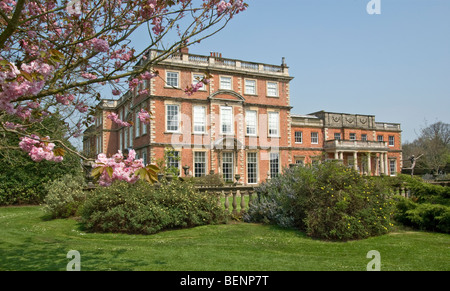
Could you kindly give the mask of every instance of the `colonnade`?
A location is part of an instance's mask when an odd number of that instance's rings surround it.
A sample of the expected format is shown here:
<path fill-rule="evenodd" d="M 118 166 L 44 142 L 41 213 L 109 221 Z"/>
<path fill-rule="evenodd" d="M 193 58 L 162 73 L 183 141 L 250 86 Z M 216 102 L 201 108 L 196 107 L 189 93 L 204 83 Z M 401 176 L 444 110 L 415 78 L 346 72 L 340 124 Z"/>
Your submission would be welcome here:
<path fill-rule="evenodd" d="M 384 151 L 379 152 L 367 151 L 363 152 L 353 151 L 335 151 L 334 156 L 335 160 L 344 160 L 344 153 L 348 153 L 351 157 L 353 154 L 353 166 L 355 170 L 358 170 L 358 163 L 359 165 L 358 158 L 362 161 L 367 161 L 367 169 L 364 169 L 365 174 L 378 176 L 382 174 L 389 175 L 389 168 L 387 152 L 382 152 Z M 372 171 L 372 157 L 376 158 L 375 159 L 375 172 Z"/>

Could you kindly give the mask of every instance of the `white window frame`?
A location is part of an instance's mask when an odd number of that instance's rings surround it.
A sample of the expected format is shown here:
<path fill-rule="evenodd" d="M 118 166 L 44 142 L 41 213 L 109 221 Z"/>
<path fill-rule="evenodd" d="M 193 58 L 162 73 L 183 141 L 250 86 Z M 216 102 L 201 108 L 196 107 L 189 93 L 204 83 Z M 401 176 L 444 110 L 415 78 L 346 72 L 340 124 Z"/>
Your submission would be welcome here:
<path fill-rule="evenodd" d="M 349 134 L 349 140 L 354 141 L 356 140 L 356 133 L 353 132 Z"/>
<path fill-rule="evenodd" d="M 382 135 L 377 135 L 377 141 L 380 142 L 384 142 L 384 136 Z"/>
<path fill-rule="evenodd" d="M 231 106 L 221 106 L 220 109 L 220 133 L 224 135 L 230 135 L 234 134 L 234 128 L 233 107 Z M 230 132 L 222 130 L 224 129 L 223 125 L 227 126 L 227 124 L 223 122 L 227 122 L 229 121 L 223 118 L 227 117 L 228 116 L 224 113 L 228 111 L 230 112 L 230 116 L 229 117 L 230 123 L 229 125 L 231 130 L 229 131 Z"/>
<path fill-rule="evenodd" d="M 204 77 L 204 75 L 196 73 L 193 73 L 192 76 L 192 83 L 193 85 L 197 85 L 200 82 L 202 83 L 202 86 L 197 90 L 202 91 L 206 91 L 206 87 L 204 83 L 202 82 L 201 81 Z"/>
<path fill-rule="evenodd" d="M 259 177 L 258 172 L 259 174 L 258 167 L 258 153 L 256 152 L 247 152 L 247 183 L 250 184 L 258 184 L 259 179 L 257 178 Z M 254 173 L 250 173 L 250 166 L 249 168 L 250 160 L 249 155 L 254 155 L 254 161 L 250 162 L 253 164 L 254 164 Z M 251 182 L 250 179 L 250 174 L 254 175 L 254 182 Z"/>
<path fill-rule="evenodd" d="M 122 150 L 123 149 L 123 145 L 122 144 L 123 138 L 122 133 L 123 135 L 123 130 L 119 130 L 118 132 L 118 136 L 119 150 Z"/>
<path fill-rule="evenodd" d="M 222 159 L 221 163 L 222 169 L 222 176 L 224 181 L 229 182 L 233 182 L 234 176 L 234 153 L 232 152 L 222 152 Z M 225 163 L 228 164 L 229 168 L 228 170 L 231 170 L 231 173 L 225 173 Z M 229 176 L 230 177 L 225 177 L 225 175 Z M 226 160 L 227 158 L 227 162 Z"/>
<path fill-rule="evenodd" d="M 139 118 L 139 109 L 136 109 L 135 114 L 135 126 L 136 124 L 135 131 L 135 137 L 137 137 L 141 136 L 141 122 Z"/>
<path fill-rule="evenodd" d="M 395 136 L 388 136 L 388 144 L 390 147 L 394 147 L 395 145 Z M 392 140 L 392 144 L 391 142 Z"/>
<path fill-rule="evenodd" d="M 268 136 L 271 137 L 279 137 L 280 135 L 280 113 L 276 111 L 270 111 L 272 112 L 268 112 Z M 275 118 L 272 116 L 277 116 L 277 118 L 276 119 L 272 119 Z"/>
<path fill-rule="evenodd" d="M 195 177 L 199 177 L 206 176 L 207 172 L 207 152 L 203 151 L 194 151 L 193 154 L 193 176 Z M 204 165 L 204 172 L 202 175 L 198 176 L 197 175 L 197 169 L 196 164 L 199 163 L 203 163 Z M 204 161 L 198 162 L 197 162 L 196 158 L 197 158 L 196 154 L 203 154 L 204 156 Z"/>
<path fill-rule="evenodd" d="M 255 79 L 245 79 L 244 82 L 244 94 L 249 95 L 257 95 L 257 80 Z M 254 84 L 251 84 L 252 83 Z"/>
<path fill-rule="evenodd" d="M 397 171 L 397 163 L 396 159 L 389 159 L 389 170 L 390 176 L 396 176 L 397 172 L 396 169 Z"/>
<path fill-rule="evenodd" d="M 266 88 L 268 98 L 269 97 L 279 97 L 279 87 L 278 82 L 271 81 L 267 81 Z M 274 91 L 274 93 L 271 92 Z M 273 85 L 274 87 L 271 86 Z"/>
<path fill-rule="evenodd" d="M 167 157 L 166 164 L 167 168 L 173 166 L 178 169 L 179 173 L 181 173 L 181 152 L 179 151 L 172 151 L 172 153 L 176 153 L 175 156 L 176 157 Z M 171 164 L 176 164 L 176 166 L 175 166 Z M 178 160 L 176 159 L 179 158 Z"/>
<path fill-rule="evenodd" d="M 334 133 L 334 140 L 339 140 L 340 142 L 341 138 L 341 133 Z"/>
<path fill-rule="evenodd" d="M 269 156 L 270 157 L 269 162 L 269 168 L 270 178 L 274 178 L 274 174 L 276 174 L 278 176 L 280 172 L 280 153 L 278 152 L 271 152 Z M 276 165 L 273 162 L 275 160 L 279 161 L 277 162 L 276 167 L 277 167 L 276 171 L 274 171 L 275 169 L 272 168 Z"/>
<path fill-rule="evenodd" d="M 295 131 L 294 134 L 294 142 L 297 144 L 302 144 L 303 142 L 303 131 Z M 300 139 L 300 141 L 297 140 Z M 299 137 L 298 135 L 299 133 Z"/>
<path fill-rule="evenodd" d="M 311 132 L 311 144 L 319 144 L 319 133 L 317 132 Z M 313 134 L 315 135 L 317 136 L 313 136 Z"/>
<path fill-rule="evenodd" d="M 246 135 L 249 136 L 257 136 L 258 132 L 257 130 L 258 128 L 258 114 L 257 110 L 246 110 L 246 120 L 245 118 L 246 126 Z M 249 134 L 249 129 L 251 129 L 251 131 Z M 254 114 L 254 116 L 253 116 L 250 115 Z M 252 119 L 254 117 L 253 121 Z"/>
<path fill-rule="evenodd" d="M 180 88 L 180 72 L 176 71 L 172 71 L 168 70 L 170 71 L 166 71 L 166 87 L 173 88 Z M 175 85 L 168 81 L 171 79 L 174 79 L 175 77 L 176 75 L 176 85 Z M 169 74 L 174 74 L 173 76 L 169 77 Z"/>
<path fill-rule="evenodd" d="M 142 156 L 144 157 L 142 157 L 144 166 L 148 165 L 147 164 L 147 151 L 148 150 L 144 149 Z"/>
<path fill-rule="evenodd" d="M 225 90 L 233 90 L 233 80 L 232 76 L 220 76 L 219 81 L 219 83 L 220 89 Z M 229 78 L 229 82 L 223 82 L 224 80 L 228 80 Z"/>
<path fill-rule="evenodd" d="M 367 141 L 368 135 L 366 134 L 361 134 L 361 141 Z"/>
<path fill-rule="evenodd" d="M 180 132 L 180 105 L 178 104 L 165 104 L 165 110 L 166 108 L 165 116 L 166 120 L 165 121 L 166 132 Z M 169 130 L 169 111 L 169 107 L 173 107 L 172 106 L 177 108 L 177 112 L 176 117 L 177 117 L 176 121 L 177 125 L 176 124 L 177 128 L 176 130 L 171 128 Z M 172 125 L 170 125 L 170 126 L 174 126 Z"/>
<path fill-rule="evenodd" d="M 201 105 L 194 105 L 193 108 L 193 133 L 205 133 L 206 131 L 206 107 Z M 195 129 L 198 127 L 202 127 L 203 129 L 204 130 L 199 130 Z M 200 110 L 202 111 L 197 111 Z"/>

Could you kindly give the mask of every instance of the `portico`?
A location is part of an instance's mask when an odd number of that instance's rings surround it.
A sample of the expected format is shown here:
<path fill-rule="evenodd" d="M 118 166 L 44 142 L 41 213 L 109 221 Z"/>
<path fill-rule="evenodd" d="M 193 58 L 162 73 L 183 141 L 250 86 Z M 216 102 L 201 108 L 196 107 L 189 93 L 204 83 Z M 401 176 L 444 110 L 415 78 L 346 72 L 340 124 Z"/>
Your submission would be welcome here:
<path fill-rule="evenodd" d="M 386 142 L 372 141 L 360 141 L 333 140 L 325 142 L 325 149 L 327 153 L 334 155 L 334 159 L 342 161 L 345 164 L 353 168 L 362 174 L 372 176 L 389 175 L 388 154 L 388 147 Z"/>

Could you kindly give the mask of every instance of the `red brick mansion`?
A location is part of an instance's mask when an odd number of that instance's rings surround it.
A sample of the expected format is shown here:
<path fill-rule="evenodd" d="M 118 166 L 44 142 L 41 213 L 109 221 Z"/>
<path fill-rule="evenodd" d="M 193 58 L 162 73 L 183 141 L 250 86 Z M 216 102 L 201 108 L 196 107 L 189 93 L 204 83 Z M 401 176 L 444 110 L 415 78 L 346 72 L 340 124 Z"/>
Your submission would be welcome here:
<path fill-rule="evenodd" d="M 86 155 L 93 157 L 100 153 L 105 153 L 110 156 L 121 150 L 133 148 L 144 163 L 153 163 L 164 157 L 165 150 L 170 149 L 177 158 L 168 158 L 166 164 L 178 168 L 181 176 L 185 175 L 183 168 L 192 176 L 203 176 L 213 172 L 219 174 L 227 181 L 234 181 L 236 173 L 240 176 L 239 182 L 245 185 L 257 184 L 276 175 L 292 164 L 306 164 L 328 159 L 336 159 L 366 175 L 394 175 L 401 171 L 401 124 L 376 122 L 375 116 L 321 111 L 305 115 L 293 114 L 290 102 L 290 81 L 294 78 L 289 75 L 287 64 L 273 65 L 224 58 L 213 52 L 210 56 L 192 55 L 185 49 L 151 68 L 160 75 L 143 84 L 138 90 L 128 92 L 117 100 L 103 100 L 100 105 L 102 111 L 95 125 L 84 132 L 83 147 Z M 183 89 L 202 78 L 206 70 L 212 77 L 209 83 L 189 97 Z M 121 127 L 106 117 L 111 112 L 117 113 L 120 119 L 134 122 L 132 127 Z M 142 109 L 148 109 L 153 119 L 149 125 L 142 123 L 136 114 Z M 155 50 L 149 52 L 149 60 L 161 53 Z M 147 89 L 145 94 L 137 94 L 141 89 Z"/>

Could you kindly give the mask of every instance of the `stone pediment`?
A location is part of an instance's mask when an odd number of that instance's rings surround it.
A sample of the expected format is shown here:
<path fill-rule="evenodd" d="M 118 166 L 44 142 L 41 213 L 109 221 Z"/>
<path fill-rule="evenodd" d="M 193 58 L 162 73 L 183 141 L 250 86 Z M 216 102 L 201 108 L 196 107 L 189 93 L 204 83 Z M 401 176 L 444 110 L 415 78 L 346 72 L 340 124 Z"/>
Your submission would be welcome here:
<path fill-rule="evenodd" d="M 237 93 L 233 91 L 229 90 L 220 90 L 210 95 L 208 99 L 213 100 L 236 101 L 234 102 L 243 102 L 245 101 L 244 97 Z"/>
<path fill-rule="evenodd" d="M 214 149 L 219 150 L 237 150 L 243 148 L 243 144 L 240 141 L 233 137 L 224 137 L 219 139 L 214 142 Z"/>

